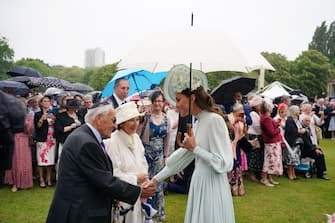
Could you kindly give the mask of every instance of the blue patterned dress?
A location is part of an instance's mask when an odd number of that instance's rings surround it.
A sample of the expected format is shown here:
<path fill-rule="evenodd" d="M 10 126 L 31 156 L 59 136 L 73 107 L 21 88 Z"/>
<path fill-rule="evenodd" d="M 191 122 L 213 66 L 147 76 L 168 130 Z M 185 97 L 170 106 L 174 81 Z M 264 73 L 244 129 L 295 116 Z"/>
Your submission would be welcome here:
<path fill-rule="evenodd" d="M 144 143 L 145 151 L 145 156 L 149 167 L 148 172 L 150 178 L 157 174 L 164 166 L 164 141 L 167 134 L 167 119 L 165 114 L 163 121 L 158 125 L 152 122 L 149 117 L 150 123 L 149 121 L 150 130 L 149 141 L 149 145 Z M 159 212 L 156 214 L 160 220 L 164 219 L 165 214 L 164 201 L 164 193 L 163 182 L 157 183 L 157 189 L 153 197 L 153 201 L 154 205 L 152 206 Z"/>

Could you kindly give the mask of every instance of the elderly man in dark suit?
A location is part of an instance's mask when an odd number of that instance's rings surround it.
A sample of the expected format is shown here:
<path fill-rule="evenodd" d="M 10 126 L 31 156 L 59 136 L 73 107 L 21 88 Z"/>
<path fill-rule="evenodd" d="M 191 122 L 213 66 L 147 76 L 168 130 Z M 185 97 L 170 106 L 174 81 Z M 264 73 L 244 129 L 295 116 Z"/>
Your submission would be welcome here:
<path fill-rule="evenodd" d="M 58 181 L 56 189 L 46 222 L 49 223 L 66 223 L 111 222 L 111 213 L 112 203 L 116 200 L 132 204 L 136 202 L 139 196 L 144 197 L 150 196 L 155 192 L 155 187 L 148 187 L 143 184 L 141 187 L 127 183 L 113 176 L 113 170 L 111 161 L 107 154 L 102 139 L 110 137 L 112 131 L 116 126 L 115 112 L 111 105 L 103 105 L 90 109 L 85 117 L 86 124 L 75 130 L 65 141 L 62 154 L 60 159 Z"/>

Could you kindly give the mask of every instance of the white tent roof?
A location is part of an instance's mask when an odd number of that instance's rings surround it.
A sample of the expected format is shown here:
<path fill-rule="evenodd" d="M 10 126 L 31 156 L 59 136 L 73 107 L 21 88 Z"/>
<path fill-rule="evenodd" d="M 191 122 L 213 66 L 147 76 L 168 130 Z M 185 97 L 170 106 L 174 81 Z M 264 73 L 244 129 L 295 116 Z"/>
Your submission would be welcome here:
<path fill-rule="evenodd" d="M 308 101 L 308 98 L 304 95 L 301 93 L 296 94 L 292 92 L 292 94 L 288 93 L 294 90 L 293 89 L 282 83 L 278 81 L 276 81 L 266 86 L 263 90 L 256 92 L 265 98 L 269 98 L 269 99 L 273 100 L 276 98 L 283 96 L 291 96 L 292 101 L 298 101 L 302 102 L 304 101 Z"/>
<path fill-rule="evenodd" d="M 293 90 L 293 89 L 277 81 L 275 81 L 264 88 L 260 94 L 261 96 L 269 98 L 273 100 L 274 99 L 278 97 L 285 96 L 290 96 L 289 92 L 285 89 L 288 89 L 289 91 Z"/>

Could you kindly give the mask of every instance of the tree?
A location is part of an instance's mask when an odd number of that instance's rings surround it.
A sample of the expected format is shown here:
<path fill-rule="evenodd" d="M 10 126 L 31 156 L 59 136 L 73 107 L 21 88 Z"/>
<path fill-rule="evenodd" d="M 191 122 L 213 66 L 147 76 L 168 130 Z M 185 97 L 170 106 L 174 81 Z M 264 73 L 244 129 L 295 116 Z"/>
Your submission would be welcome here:
<path fill-rule="evenodd" d="M 4 37 L 0 37 L 0 77 L 8 71 L 6 70 L 9 70 L 13 63 L 14 51 L 14 50 L 9 47 L 8 40 Z M 5 74 L 4 77 L 6 76 Z"/>
<path fill-rule="evenodd" d="M 54 72 L 53 71 L 53 76 L 54 76 L 58 78 L 66 80 L 73 83 L 78 82 L 82 83 L 85 74 L 84 69 L 76 66 L 69 67 L 71 68 L 60 66 L 53 66 L 52 68 Z"/>
<path fill-rule="evenodd" d="M 273 66 L 276 70 L 275 72 L 269 73 L 265 76 L 266 81 L 269 82 L 278 81 L 294 89 L 299 89 L 303 91 L 305 95 L 312 98 L 316 95 L 319 96 L 325 96 L 327 81 L 331 76 L 335 75 L 334 71 L 334 67 L 329 63 L 329 59 L 324 55 L 320 52 L 315 50 L 308 50 L 310 51 L 305 51 L 294 60 L 296 61 L 288 61 L 285 56 L 280 55 L 280 54 L 263 52 L 263 55 Z"/>
<path fill-rule="evenodd" d="M 46 63 L 42 60 L 38 59 L 27 58 L 23 58 L 15 62 L 14 66 L 23 66 L 30 67 L 38 71 L 44 76 L 54 76 L 54 73 L 51 67 Z"/>
<path fill-rule="evenodd" d="M 321 25 L 316 28 L 312 41 L 309 45 L 308 49 L 311 50 L 316 50 L 320 52 L 326 56 L 331 60 L 335 59 L 335 22 L 332 22 L 329 27 L 329 30 L 328 28 L 325 21 L 323 21 Z"/>
<path fill-rule="evenodd" d="M 262 54 L 276 70 L 275 72 L 267 72 L 265 76 L 265 81 L 269 83 L 271 83 L 275 81 L 278 81 L 290 86 L 290 85 L 294 86 L 295 85 L 295 81 L 291 74 L 291 70 L 292 62 L 288 61 L 286 57 L 283 55 L 276 53 L 262 52 Z"/>
<path fill-rule="evenodd" d="M 292 75 L 295 77 L 296 81 L 297 88 L 301 89 L 306 95 L 310 97 L 319 96 L 324 97 L 327 91 L 327 81 L 335 74 L 333 70 L 332 66 L 329 62 L 329 60 L 326 56 L 319 52 L 315 50 L 308 50 L 310 51 L 305 51 L 300 55 L 296 59 L 293 63 L 292 68 Z"/>
<path fill-rule="evenodd" d="M 102 90 L 106 85 L 114 76 L 115 75 L 118 63 L 114 63 L 112 64 L 106 65 L 95 70 L 90 74 L 88 85 L 89 85 L 95 89 L 98 90 Z"/>
<path fill-rule="evenodd" d="M 332 62 L 332 60 L 335 61 L 335 22 L 332 22 L 329 27 L 328 34 L 328 44 L 327 42 L 328 50 L 328 57 Z"/>

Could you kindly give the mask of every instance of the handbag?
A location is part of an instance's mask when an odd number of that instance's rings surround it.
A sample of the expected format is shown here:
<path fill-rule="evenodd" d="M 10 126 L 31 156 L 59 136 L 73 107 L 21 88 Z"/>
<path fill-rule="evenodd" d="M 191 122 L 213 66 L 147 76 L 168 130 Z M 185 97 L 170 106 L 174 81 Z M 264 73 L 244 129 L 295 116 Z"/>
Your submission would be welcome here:
<path fill-rule="evenodd" d="M 247 139 L 250 144 L 251 146 L 252 144 L 252 149 L 255 150 L 253 149 L 257 149 L 261 147 L 260 142 L 257 136 L 252 134 L 248 134 L 248 138 L 247 136 L 248 139 Z"/>
<path fill-rule="evenodd" d="M 255 139 L 249 140 L 247 141 L 252 145 L 252 149 L 256 149 L 260 148 L 260 143 L 258 138 L 256 137 Z"/>
<path fill-rule="evenodd" d="M 118 201 L 114 201 L 113 205 L 112 214 L 113 214 L 112 219 L 112 223 L 125 223 L 126 218 L 126 214 L 130 211 L 132 211 L 134 207 L 132 205 L 130 208 L 126 208 L 126 209 L 122 207 Z"/>
<path fill-rule="evenodd" d="M 120 206 L 119 204 L 115 204 L 113 205 L 113 209 L 112 213 L 113 215 L 112 219 L 112 223 L 118 223 L 122 222 L 120 220 Z"/>
<path fill-rule="evenodd" d="M 322 130 L 319 126 L 315 125 L 315 127 L 314 125 L 315 129 L 317 140 L 321 140 L 323 138 L 322 134 Z"/>

